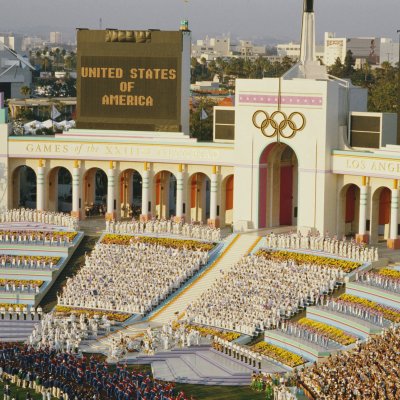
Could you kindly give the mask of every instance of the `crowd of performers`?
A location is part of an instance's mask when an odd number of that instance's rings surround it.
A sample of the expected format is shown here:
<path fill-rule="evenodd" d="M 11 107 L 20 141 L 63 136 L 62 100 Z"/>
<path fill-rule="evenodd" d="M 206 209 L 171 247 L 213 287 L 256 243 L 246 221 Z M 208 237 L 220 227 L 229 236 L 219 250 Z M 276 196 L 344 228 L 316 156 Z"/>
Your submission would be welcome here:
<path fill-rule="evenodd" d="M 369 262 L 378 260 L 379 256 L 377 247 L 370 247 L 363 244 L 356 243 L 354 240 L 347 240 L 345 237 L 341 240 L 335 237 L 331 237 L 328 235 L 315 234 L 303 235 L 299 232 L 294 233 L 284 234 L 275 234 L 273 233 L 266 236 L 266 247 L 273 249 L 290 249 L 294 250 L 299 249 L 332 254 L 336 256 L 351 259 L 358 262 Z"/>
<path fill-rule="evenodd" d="M 400 293 L 400 279 L 397 277 L 385 276 L 381 274 L 377 271 L 372 270 L 361 274 L 357 274 L 357 281 L 364 284 L 386 290 L 392 292 L 396 293 Z"/>
<path fill-rule="evenodd" d="M 79 225 L 79 221 L 77 218 L 65 213 L 46 211 L 41 211 L 34 209 L 22 208 L 17 209 L 13 209 L 1 212 L 0 213 L 0 223 L 31 222 L 54 225 L 61 226 L 74 230 L 78 230 Z"/>
<path fill-rule="evenodd" d="M 305 369 L 300 375 L 301 380 L 312 394 L 315 399 L 322 400 L 348 400 L 352 399 L 391 400 L 398 400 L 400 396 L 400 327 L 392 327 L 380 336 L 369 338 L 366 343 L 360 343 L 352 352 L 342 352 L 337 355 L 329 357 L 327 361 L 315 364 L 310 368 Z"/>
<path fill-rule="evenodd" d="M 60 352 L 46 348 L 35 349 L 29 345 L 21 345 L 12 343 L 0 345 L 0 370 L 1 378 L 7 380 L 16 385 L 25 388 L 31 388 L 42 394 L 44 399 L 56 398 L 66 400 L 112 399 L 121 400 L 186 400 L 184 393 L 176 393 L 172 384 L 155 381 L 149 374 L 134 370 L 130 370 L 126 365 L 118 364 L 114 367 L 109 367 L 107 363 L 92 356 L 89 360 L 84 356 L 79 356 L 65 352 Z"/>
<path fill-rule="evenodd" d="M 116 222 L 112 221 L 106 221 L 106 232 L 120 234 L 162 234 L 177 235 L 190 238 L 216 242 L 221 241 L 221 232 L 219 228 L 214 228 L 207 225 L 178 222 L 176 222 L 172 219 L 153 219 L 146 222 L 138 220 Z"/>
<path fill-rule="evenodd" d="M 273 261 L 260 256 L 250 255 L 241 260 L 218 280 L 197 300 L 190 305 L 186 312 L 189 322 L 193 321 L 198 324 L 207 325 L 239 332 L 249 335 L 253 335 L 257 332 L 276 327 L 282 319 L 290 318 L 302 308 L 314 303 L 321 296 L 332 292 L 341 275 L 341 271 L 336 268 L 326 268 L 320 265 L 306 264 L 300 265 L 293 261 Z"/>
<path fill-rule="evenodd" d="M 205 264 L 208 260 L 208 252 L 200 250 L 178 249 L 169 248 L 161 245 L 136 242 L 128 246 L 102 244 L 98 243 L 90 255 L 86 257 L 85 265 L 81 268 L 77 275 L 69 279 L 58 299 L 58 304 L 88 308 L 94 308 L 138 314 L 143 314 L 148 312 L 179 287 Z"/>
<path fill-rule="evenodd" d="M 32 333 L 29 337 L 29 344 L 36 348 L 47 348 L 54 349 L 58 351 L 77 352 L 81 341 L 88 340 L 95 340 L 99 336 L 104 335 L 109 333 L 111 329 L 111 323 L 105 315 L 101 318 L 90 318 L 84 314 L 80 314 L 79 320 L 73 313 L 69 318 L 64 318 L 56 317 L 54 313 L 49 313 L 44 315 L 40 322 L 35 327 Z"/>
<path fill-rule="evenodd" d="M 168 324 L 164 324 L 161 328 L 151 328 L 149 325 L 144 332 L 133 336 L 120 333 L 119 337 L 113 337 L 109 349 L 109 355 L 111 359 L 118 360 L 126 356 L 128 352 L 137 352 L 148 355 L 153 355 L 157 352 L 170 350 L 174 348 L 179 348 L 195 346 L 202 344 L 209 344 L 211 340 L 202 338 L 198 330 L 180 325 L 175 326 L 171 320 Z"/>

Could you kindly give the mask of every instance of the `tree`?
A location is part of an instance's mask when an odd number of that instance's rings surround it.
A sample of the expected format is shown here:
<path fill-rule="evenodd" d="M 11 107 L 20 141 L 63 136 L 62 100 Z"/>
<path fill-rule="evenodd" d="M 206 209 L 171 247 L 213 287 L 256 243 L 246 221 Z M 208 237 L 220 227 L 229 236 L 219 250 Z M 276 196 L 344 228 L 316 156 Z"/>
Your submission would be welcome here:
<path fill-rule="evenodd" d="M 196 138 L 201 141 L 211 141 L 213 133 L 213 108 L 216 104 L 216 102 L 206 97 L 201 97 L 198 101 L 193 107 L 190 114 L 190 132 L 192 137 Z M 207 118 L 204 118 L 203 111 L 207 114 Z"/>
<path fill-rule="evenodd" d="M 328 68 L 328 73 L 336 77 L 337 77 L 341 78 L 343 75 L 343 71 L 344 67 L 342 63 L 340 58 L 338 57 L 333 65 Z"/>
<path fill-rule="evenodd" d="M 354 59 L 353 54 L 351 50 L 348 50 L 344 61 L 343 73 L 345 78 L 351 78 L 352 75 L 354 71 L 355 60 Z"/>

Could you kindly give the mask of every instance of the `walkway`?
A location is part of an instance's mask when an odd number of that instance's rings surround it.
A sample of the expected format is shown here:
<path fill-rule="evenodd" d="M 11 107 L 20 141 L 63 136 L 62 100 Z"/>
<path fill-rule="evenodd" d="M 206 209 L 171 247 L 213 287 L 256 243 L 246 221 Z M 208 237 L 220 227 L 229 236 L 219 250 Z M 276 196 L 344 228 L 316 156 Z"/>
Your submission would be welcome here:
<path fill-rule="evenodd" d="M 7 342 L 26 341 L 31 334 L 35 326 L 40 321 L 36 320 L 32 321 L 31 319 L 25 320 L 20 320 L 0 319 L 0 342 Z"/>

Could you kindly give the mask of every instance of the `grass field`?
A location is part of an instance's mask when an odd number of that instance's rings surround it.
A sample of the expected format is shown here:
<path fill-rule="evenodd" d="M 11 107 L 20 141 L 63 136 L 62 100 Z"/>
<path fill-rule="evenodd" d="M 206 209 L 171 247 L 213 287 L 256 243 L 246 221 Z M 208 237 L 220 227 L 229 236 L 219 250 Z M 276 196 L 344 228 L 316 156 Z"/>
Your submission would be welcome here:
<path fill-rule="evenodd" d="M 253 391 L 249 387 L 233 386 L 211 386 L 199 385 L 177 384 L 176 389 L 180 391 L 182 390 L 188 397 L 192 396 L 196 400 L 201 400 L 205 399 L 210 400 L 265 400 L 265 394 Z M 15 400 L 25 400 L 28 391 L 30 393 L 34 400 L 42 400 L 42 396 L 40 394 L 36 394 L 33 390 L 27 390 L 11 385 L 12 394 L 11 398 L 15 397 Z M 3 383 L 0 383 L 0 398 L 3 399 Z"/>
<path fill-rule="evenodd" d="M 199 400 L 207 399 L 208 400 L 264 400 L 266 396 L 265 397 L 265 393 L 262 393 L 251 390 L 250 387 L 244 386 L 217 386 L 199 385 L 181 384 L 177 384 L 177 389 L 182 390 L 190 399 L 190 395 L 192 395 L 194 399 Z"/>

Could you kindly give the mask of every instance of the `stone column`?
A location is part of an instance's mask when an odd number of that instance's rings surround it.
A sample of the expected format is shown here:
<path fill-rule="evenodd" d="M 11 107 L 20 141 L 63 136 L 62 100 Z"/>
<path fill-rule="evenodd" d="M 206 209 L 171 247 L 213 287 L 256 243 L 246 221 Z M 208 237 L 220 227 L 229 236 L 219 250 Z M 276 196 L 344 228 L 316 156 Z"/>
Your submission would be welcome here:
<path fill-rule="evenodd" d="M 178 173 L 177 171 L 176 178 L 176 187 L 177 191 L 176 196 L 176 211 L 175 222 L 184 222 L 183 205 L 184 182 L 183 175 L 183 165 L 179 163 Z"/>
<path fill-rule="evenodd" d="M 213 168 L 211 177 L 211 181 L 210 204 L 210 217 L 207 224 L 213 227 L 219 227 L 220 223 L 219 218 L 217 215 L 217 204 L 219 188 L 218 181 L 217 171 L 217 167 L 213 165 Z"/>
<path fill-rule="evenodd" d="M 80 180 L 80 174 L 79 161 L 75 159 L 72 177 L 72 207 L 71 216 L 78 217 L 76 218 L 80 219 L 80 206 L 79 202 L 80 198 Z"/>
<path fill-rule="evenodd" d="M 146 161 L 144 164 L 144 170 L 142 176 L 142 213 L 140 217 L 140 220 L 144 222 L 148 221 L 151 217 L 151 207 L 149 207 L 150 195 L 150 174 L 149 165 Z"/>
<path fill-rule="evenodd" d="M 37 202 L 36 206 L 37 210 L 42 211 L 44 211 L 45 191 L 44 172 L 45 168 L 44 167 L 44 163 L 42 159 L 40 159 L 39 162 L 37 172 Z"/>
<path fill-rule="evenodd" d="M 400 240 L 398 236 L 398 213 L 399 197 L 398 180 L 394 180 L 393 188 L 391 192 L 391 207 L 390 230 L 390 237 L 387 242 L 387 247 L 391 249 L 400 249 Z"/>
<path fill-rule="evenodd" d="M 360 191 L 360 196 L 359 219 L 359 231 L 356 237 L 356 243 L 369 243 L 369 235 L 366 229 L 367 211 L 367 207 L 369 188 L 367 184 L 365 175 L 362 179 L 362 185 Z"/>
<path fill-rule="evenodd" d="M 112 161 L 110 161 L 110 167 L 108 171 L 107 178 L 108 176 L 107 195 L 107 207 L 106 220 L 111 220 L 115 219 L 114 198 L 115 200 L 115 171 L 114 166 Z"/>

